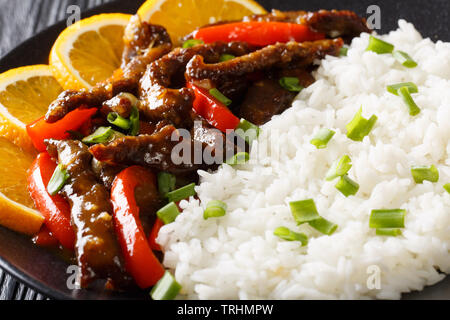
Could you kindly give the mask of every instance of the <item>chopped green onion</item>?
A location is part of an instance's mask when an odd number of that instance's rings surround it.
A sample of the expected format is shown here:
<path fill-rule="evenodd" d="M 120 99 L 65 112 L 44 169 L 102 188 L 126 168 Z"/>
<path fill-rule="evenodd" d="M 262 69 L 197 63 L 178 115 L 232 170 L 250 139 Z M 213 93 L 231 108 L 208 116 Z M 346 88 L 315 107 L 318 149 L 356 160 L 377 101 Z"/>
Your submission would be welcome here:
<path fill-rule="evenodd" d="M 368 135 L 374 126 L 378 118 L 374 115 L 371 116 L 369 120 L 365 119 L 362 115 L 362 106 L 357 113 L 351 121 L 351 122 L 346 125 L 347 131 L 347 137 L 355 141 L 363 141 L 364 137 Z"/>
<path fill-rule="evenodd" d="M 180 291 L 182 287 L 175 279 L 169 271 L 166 271 L 164 275 L 151 290 L 151 296 L 153 300 L 173 300 L 177 296 Z"/>
<path fill-rule="evenodd" d="M 418 93 L 418 89 L 417 85 L 411 82 L 404 82 L 406 83 L 401 83 L 390 85 L 387 86 L 387 90 L 391 93 L 398 96 L 399 95 L 398 90 L 403 87 L 407 87 L 410 94 L 411 93 Z"/>
<path fill-rule="evenodd" d="M 312 144 L 318 149 L 322 149 L 326 147 L 328 143 L 334 135 L 335 131 L 326 128 L 322 128 L 314 137 L 310 142 Z"/>
<path fill-rule="evenodd" d="M 130 120 L 124 118 L 119 115 L 118 113 L 114 112 L 110 112 L 107 117 L 107 121 L 112 124 L 122 129 L 127 130 L 129 129 L 131 125 Z"/>
<path fill-rule="evenodd" d="M 252 123 L 248 121 L 245 119 L 241 119 L 239 124 L 236 128 L 235 130 L 237 134 L 241 136 L 249 145 L 252 141 L 256 140 L 260 133 L 260 128 Z M 239 129 L 243 131 L 241 133 Z"/>
<path fill-rule="evenodd" d="M 159 172 L 157 176 L 159 193 L 164 196 L 169 192 L 173 191 L 175 189 L 176 177 L 173 175 L 169 173 L 165 172 Z"/>
<path fill-rule="evenodd" d="M 66 169 L 61 165 L 63 164 L 59 164 L 55 169 L 47 187 L 47 190 L 50 195 L 56 195 L 66 183 L 67 181 L 70 177 Z"/>
<path fill-rule="evenodd" d="M 433 165 L 430 166 L 412 166 L 411 171 L 414 181 L 419 184 L 424 182 L 422 181 L 426 180 L 432 182 L 438 182 L 439 178 L 439 172 L 437 168 Z"/>
<path fill-rule="evenodd" d="M 177 206 L 175 202 L 171 202 L 165 206 L 157 211 L 157 214 L 158 218 L 164 222 L 164 224 L 169 224 L 175 221 L 176 218 L 180 213 Z"/>
<path fill-rule="evenodd" d="M 189 39 L 183 43 L 182 47 L 186 49 L 187 48 L 191 48 L 198 45 L 204 44 L 204 41 L 203 41 L 199 39 Z"/>
<path fill-rule="evenodd" d="M 291 212 L 297 224 L 302 224 L 320 218 L 315 203 L 313 199 L 304 200 L 291 202 L 289 204 Z"/>
<path fill-rule="evenodd" d="M 338 177 L 344 176 L 350 169 L 352 166 L 350 157 L 347 155 L 345 155 L 333 162 L 325 177 L 327 181 L 331 181 Z"/>
<path fill-rule="evenodd" d="M 223 62 L 234 59 L 235 57 L 236 59 L 236 56 L 229 54 L 222 54 L 220 57 L 220 62 Z"/>
<path fill-rule="evenodd" d="M 176 190 L 167 193 L 167 197 L 169 202 L 174 201 L 172 202 L 177 202 L 179 201 L 190 197 L 196 195 L 195 188 L 195 183 L 190 184 Z"/>
<path fill-rule="evenodd" d="M 218 200 L 213 200 L 209 202 L 208 203 L 203 215 L 204 219 L 207 220 L 208 218 L 225 216 L 224 215 L 226 214 L 227 207 L 226 203 L 223 202 Z"/>
<path fill-rule="evenodd" d="M 227 159 L 225 163 L 231 166 L 236 165 L 245 164 L 249 159 L 250 158 L 249 153 L 245 152 L 238 152 L 238 153 L 228 159 Z"/>
<path fill-rule="evenodd" d="M 297 233 L 285 227 L 279 227 L 275 229 L 273 234 L 278 237 L 284 240 L 289 241 L 300 241 L 303 247 L 304 246 L 308 244 L 308 238 L 305 234 L 301 233 Z"/>
<path fill-rule="evenodd" d="M 379 54 L 392 53 L 394 49 L 394 45 L 391 44 L 380 39 L 370 36 L 369 43 L 367 48 L 366 51 L 372 51 Z"/>
<path fill-rule="evenodd" d="M 214 88 L 209 90 L 209 93 L 219 101 L 225 105 L 228 106 L 232 103 L 232 100 L 231 100 L 221 93 L 217 88 Z"/>
<path fill-rule="evenodd" d="M 417 67 L 418 64 L 405 52 L 401 51 L 394 51 L 393 54 L 394 58 L 404 66 L 408 68 L 413 68 Z"/>
<path fill-rule="evenodd" d="M 300 92 L 303 88 L 299 83 L 299 79 L 296 77 L 283 77 L 279 80 L 279 84 L 284 88 L 289 91 L 296 92 Z"/>
<path fill-rule="evenodd" d="M 404 218 L 407 210 L 399 209 L 381 209 L 379 210 L 372 210 L 370 215 L 369 226 L 371 228 L 404 228 Z"/>
<path fill-rule="evenodd" d="M 338 227 L 339 226 L 329 221 L 322 217 L 319 217 L 319 218 L 308 222 L 309 225 L 318 231 L 326 235 L 330 235 L 334 233 Z"/>
<path fill-rule="evenodd" d="M 129 135 L 134 136 L 138 135 L 140 128 L 139 115 L 139 111 L 137 107 L 133 107 L 131 112 L 129 120 L 130 120 L 130 128 Z"/>
<path fill-rule="evenodd" d="M 443 187 L 450 195 L 450 183 L 448 183 L 444 185 Z"/>
<path fill-rule="evenodd" d="M 359 188 L 359 184 L 351 179 L 346 175 L 342 176 L 338 182 L 335 186 L 345 197 L 347 197 L 351 195 L 355 195 L 358 192 Z"/>
<path fill-rule="evenodd" d="M 110 139 L 114 132 L 111 127 L 99 127 L 95 132 L 88 136 L 82 139 L 82 142 L 87 144 L 91 144 L 104 143 L 110 141 Z"/>
<path fill-rule="evenodd" d="M 402 232 L 400 228 L 377 228 L 376 231 L 376 235 L 385 236 L 397 236 L 402 235 Z"/>
<path fill-rule="evenodd" d="M 347 56 L 348 51 L 348 47 L 341 47 L 339 51 L 339 56 Z"/>
<path fill-rule="evenodd" d="M 416 104 L 411 96 L 409 89 L 406 87 L 401 87 L 398 91 L 399 95 L 403 98 L 404 103 L 406 104 L 409 109 L 409 114 L 412 116 L 414 116 L 420 113 L 421 110 L 420 109 Z"/>

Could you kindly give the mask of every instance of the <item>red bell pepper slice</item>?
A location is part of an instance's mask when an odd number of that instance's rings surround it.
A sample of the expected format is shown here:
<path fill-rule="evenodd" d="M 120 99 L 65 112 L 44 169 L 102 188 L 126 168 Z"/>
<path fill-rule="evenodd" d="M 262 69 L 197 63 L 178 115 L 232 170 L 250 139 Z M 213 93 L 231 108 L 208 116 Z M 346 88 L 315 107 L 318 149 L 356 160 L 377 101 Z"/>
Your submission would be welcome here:
<path fill-rule="evenodd" d="M 39 232 L 33 239 L 33 242 L 37 245 L 45 247 L 53 247 L 58 245 L 59 244 L 58 240 L 54 237 L 53 236 L 48 228 L 44 225 Z"/>
<path fill-rule="evenodd" d="M 46 147 L 44 143 L 44 139 L 65 139 L 69 137 L 69 133 L 66 131 L 75 131 L 81 127 L 97 112 L 96 108 L 87 109 L 79 108 L 72 111 L 60 120 L 54 123 L 49 123 L 45 121 L 44 116 L 31 123 L 26 126 L 27 132 L 37 150 L 41 152 L 45 151 Z"/>
<path fill-rule="evenodd" d="M 75 240 L 75 233 L 71 224 L 70 217 L 70 207 L 66 200 L 59 195 L 52 196 L 48 193 L 47 188 L 48 183 L 56 167 L 56 163 L 51 158 L 47 152 L 39 154 L 29 170 L 28 181 L 28 188 L 31 196 L 38 210 L 42 213 L 45 218 L 45 224 L 56 239 L 66 248 L 71 250 L 74 248 Z"/>
<path fill-rule="evenodd" d="M 133 277 L 140 288 L 147 288 L 156 284 L 160 278 L 164 275 L 165 270 L 152 251 L 145 235 L 139 216 L 139 208 L 136 202 L 134 191 L 137 186 L 144 183 L 152 183 L 156 185 L 156 179 L 154 175 L 143 167 L 137 166 L 131 166 L 118 174 L 113 184 L 111 192 L 111 198 L 114 208 L 114 219 L 116 232 L 125 260 L 125 264 L 128 271 Z"/>
<path fill-rule="evenodd" d="M 280 22 L 264 22 L 252 21 L 250 22 L 240 22 L 217 25 L 207 27 L 198 29 L 193 34 L 193 38 L 202 40 L 207 43 L 218 41 L 230 42 L 235 41 L 242 41 L 253 45 L 262 47 L 280 42 L 285 42 L 294 41 L 299 42 L 320 40 L 325 38 L 324 34 L 313 31 L 307 26 L 301 24 Z"/>
<path fill-rule="evenodd" d="M 160 245 L 156 242 L 156 238 L 158 237 L 159 231 L 164 224 L 164 222 L 158 218 L 157 218 L 153 226 L 149 236 L 148 239 L 149 244 L 152 250 L 159 251 L 161 251 L 161 249 Z"/>
<path fill-rule="evenodd" d="M 225 105 L 208 94 L 206 90 L 195 85 L 191 83 L 188 83 L 188 87 L 193 89 L 195 94 L 195 98 L 193 103 L 193 107 L 194 111 L 205 119 L 206 119 L 208 123 L 225 133 L 227 129 L 234 130 L 238 125 L 240 121 Z"/>

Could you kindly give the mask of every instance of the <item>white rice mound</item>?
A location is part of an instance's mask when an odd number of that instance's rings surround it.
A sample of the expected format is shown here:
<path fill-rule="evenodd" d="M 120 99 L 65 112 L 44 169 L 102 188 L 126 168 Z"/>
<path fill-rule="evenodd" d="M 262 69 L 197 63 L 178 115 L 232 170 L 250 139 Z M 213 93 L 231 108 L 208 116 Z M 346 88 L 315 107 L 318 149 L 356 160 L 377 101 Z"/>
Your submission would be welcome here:
<path fill-rule="evenodd" d="M 182 299 L 400 299 L 402 292 L 420 290 L 441 280 L 450 272 L 450 196 L 442 186 L 450 180 L 450 44 L 423 39 L 412 24 L 400 19 L 399 29 L 381 37 L 407 53 L 418 63 L 418 67 L 409 69 L 401 65 L 389 54 L 380 55 L 365 51 L 369 38 L 368 33 L 354 39 L 346 57 L 326 57 L 315 74 L 317 81 L 298 95 L 292 107 L 263 126 L 261 136 L 253 146 L 251 163 L 234 167 L 224 165 L 215 173 L 199 172 L 202 181 L 196 189 L 200 200 L 181 201 L 183 210 L 174 223 L 162 227 L 158 240 L 165 252 L 164 265 L 173 270 L 177 280 L 182 286 Z M 337 231 L 330 236 L 323 235 L 306 225 L 297 226 L 289 209 L 289 201 L 313 198 L 321 216 L 339 225 Z M 368 228 L 371 209 L 400 208 L 407 210 L 403 235 L 397 237 L 375 236 L 375 230 Z M 326 182 L 324 177 L 332 162 L 345 154 L 350 155 L 353 165 L 348 175 L 361 186 L 356 196 L 344 197 L 334 186 L 337 181 Z M 375 114 L 378 120 L 372 132 L 360 143 L 346 137 L 346 126 L 362 106 L 365 119 Z M 422 112 L 413 118 L 401 98 L 388 93 L 385 86 L 408 81 L 418 84 L 419 93 L 412 95 Z M 410 173 L 411 165 L 436 165 L 440 174 L 439 182 L 416 184 Z M 309 235 L 309 244 L 303 248 L 299 242 L 284 241 L 272 234 L 279 225 Z M 207 203 L 212 199 L 227 202 L 228 210 L 224 217 L 203 220 L 203 211 Z M 325 149 L 317 150 L 309 141 L 323 127 L 335 130 L 336 134 Z M 376 265 L 381 272 L 381 287 L 377 289 L 367 285 L 371 272 Z M 267 152 L 257 155 L 264 145 L 269 146 Z"/>

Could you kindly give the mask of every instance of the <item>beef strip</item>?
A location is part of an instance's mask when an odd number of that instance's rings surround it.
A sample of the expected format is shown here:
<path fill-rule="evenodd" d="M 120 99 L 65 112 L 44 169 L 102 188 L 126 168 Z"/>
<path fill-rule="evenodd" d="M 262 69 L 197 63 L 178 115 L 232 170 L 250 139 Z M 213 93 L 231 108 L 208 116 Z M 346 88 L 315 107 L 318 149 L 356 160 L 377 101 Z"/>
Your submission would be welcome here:
<path fill-rule="evenodd" d="M 140 165 L 161 171 L 167 171 L 178 175 L 185 174 L 201 169 L 211 168 L 215 165 L 223 162 L 227 156 L 233 155 L 238 151 L 233 141 L 228 140 L 224 134 L 218 130 L 212 127 L 204 120 L 197 116 L 191 115 L 194 124 L 190 131 L 185 131 L 182 133 L 170 124 L 156 130 L 153 134 L 141 135 L 134 137 L 129 136 L 117 139 L 107 145 L 99 144 L 92 146 L 90 150 L 94 157 L 98 160 L 109 164 L 122 165 Z M 182 156 L 183 163 L 177 160 L 175 164 L 171 154 Z M 189 153 L 183 154 L 184 150 Z M 175 146 L 179 148 L 174 151 Z M 242 148 L 240 149 L 245 149 L 245 144 Z"/>
<path fill-rule="evenodd" d="M 125 37 L 125 51 L 123 55 L 122 67 L 115 72 L 113 76 L 88 90 L 84 89 L 79 91 L 69 90 L 62 92 L 54 102 L 50 105 L 45 117 L 46 121 L 51 123 L 61 119 L 69 112 L 83 105 L 91 107 L 101 107 L 102 103 L 107 100 L 122 92 L 126 92 L 137 94 L 139 80 L 145 72 L 147 65 L 170 51 L 172 47 L 169 36 L 163 27 L 151 25 L 141 21 L 136 17 L 130 20 L 130 25 L 126 27 Z"/>
<path fill-rule="evenodd" d="M 194 98 L 194 94 L 192 90 L 185 87 L 184 79 L 178 80 L 183 77 L 186 65 L 194 56 L 199 55 L 209 62 L 219 62 L 221 54 L 227 53 L 239 56 L 246 54 L 253 49 L 246 44 L 237 42 L 229 43 L 216 42 L 211 44 L 200 45 L 190 48 L 177 48 L 168 54 L 150 64 L 140 82 L 139 90 L 139 94 L 141 101 L 141 110 L 146 117 L 151 121 L 168 120 L 177 127 L 192 127 L 191 120 L 189 116 Z"/>
<path fill-rule="evenodd" d="M 76 257 L 81 270 L 81 287 L 87 287 L 95 278 L 108 279 L 110 284 L 115 288 L 128 286 L 131 279 L 125 272 L 119 246 L 115 236 L 112 215 L 112 205 L 110 201 L 110 195 L 105 186 L 97 182 L 96 177 L 91 167 L 92 156 L 87 147 L 79 141 L 71 140 L 62 141 L 54 140 L 47 140 L 48 152 L 54 157 L 57 157 L 59 163 L 65 167 L 70 177 L 60 192 L 69 202 L 71 209 L 71 218 L 76 234 Z"/>
<path fill-rule="evenodd" d="M 165 28 L 161 26 L 145 23 L 142 22 L 138 15 L 135 15 L 131 17 L 129 22 L 125 29 L 124 36 L 124 50 L 122 56 L 122 63 L 121 68 L 125 69 L 130 61 L 136 57 L 145 55 L 150 50 L 155 47 L 158 47 L 172 42 Z"/>
<path fill-rule="evenodd" d="M 93 146 L 89 149 L 93 155 L 97 160 L 111 164 L 130 165 L 141 165 L 160 170 L 175 173 L 195 170 L 197 168 L 191 160 L 186 164 L 175 164 L 171 158 L 171 153 L 173 149 L 181 140 L 175 127 L 171 125 L 167 125 L 158 131 L 150 135 L 129 136 L 117 139 L 107 145 L 99 144 Z"/>
<path fill-rule="evenodd" d="M 104 162 L 101 162 L 94 158 L 92 160 L 92 169 L 97 178 L 98 181 L 101 181 L 107 190 L 111 190 L 116 175 L 126 168 L 125 166 L 109 164 Z"/>

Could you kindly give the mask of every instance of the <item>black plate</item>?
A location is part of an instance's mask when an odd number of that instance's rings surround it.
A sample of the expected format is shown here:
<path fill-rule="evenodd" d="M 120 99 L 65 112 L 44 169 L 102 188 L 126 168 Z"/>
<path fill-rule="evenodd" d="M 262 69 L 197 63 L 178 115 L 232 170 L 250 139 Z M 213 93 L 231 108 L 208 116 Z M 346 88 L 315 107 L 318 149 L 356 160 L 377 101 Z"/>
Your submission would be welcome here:
<path fill-rule="evenodd" d="M 29 238 L 0 227 L 0 266 L 18 279 L 46 296 L 57 299 L 143 299 L 148 298 L 148 293 L 142 292 L 113 293 L 95 290 L 68 290 L 66 283 L 68 276 L 66 272 L 68 265 L 55 255 L 32 244 Z M 261 4 L 268 9 L 275 8 L 286 10 L 349 9 L 363 16 L 368 16 L 366 11 L 369 5 L 378 5 L 381 10 L 381 28 L 378 32 L 384 33 L 397 27 L 396 21 L 400 18 L 413 22 L 422 34 L 435 40 L 439 39 L 450 42 L 448 15 L 450 11 L 450 1 L 446 0 L 403 0 L 399 1 L 375 0 L 339 0 L 341 1 L 319 0 L 312 1 L 304 0 L 277 1 L 273 0 L 260 0 Z M 50 48 L 60 32 L 65 28 L 65 22 L 61 22 L 49 28 L 20 45 L 0 61 L 0 72 L 16 67 L 33 64 L 46 63 Z M 450 299 L 450 276 L 435 286 L 425 288 L 423 291 L 403 295 L 404 299 Z M 104 12 L 115 12 L 134 13 L 143 1 L 139 0 L 126 0 L 110 3 L 86 12 L 83 17 Z"/>

